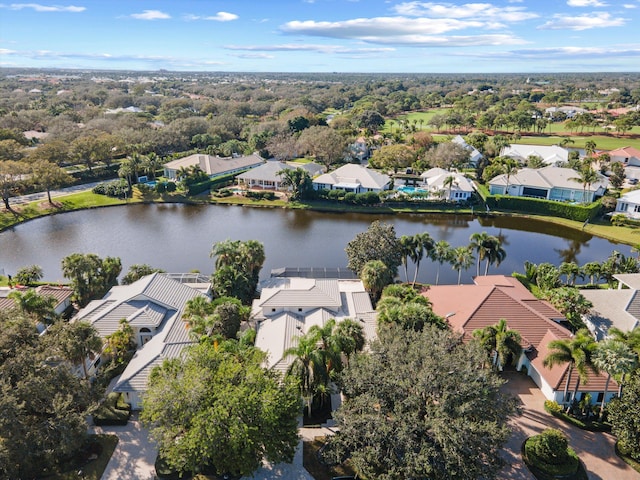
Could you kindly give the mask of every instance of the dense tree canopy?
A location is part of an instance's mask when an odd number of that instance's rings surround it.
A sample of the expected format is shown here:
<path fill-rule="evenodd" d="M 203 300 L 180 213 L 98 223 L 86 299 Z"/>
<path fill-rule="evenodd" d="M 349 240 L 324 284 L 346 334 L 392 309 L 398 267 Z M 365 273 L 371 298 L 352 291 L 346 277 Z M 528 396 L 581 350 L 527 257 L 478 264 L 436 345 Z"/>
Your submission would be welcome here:
<path fill-rule="evenodd" d="M 74 297 L 80 306 L 84 306 L 91 300 L 97 298 L 101 298 L 111 287 L 117 285 L 117 278 L 121 271 L 122 267 L 120 259 L 116 257 L 107 257 L 103 259 L 95 254 L 87 254 L 75 253 L 65 257 L 62 261 L 62 269 L 64 277 L 70 280 L 74 293 Z"/>
<path fill-rule="evenodd" d="M 349 242 L 345 249 L 348 257 L 348 263 L 347 267 L 359 275 L 366 264 L 371 260 L 381 260 L 393 274 L 395 276 L 398 268 L 401 264 L 401 248 L 393 225 L 374 221 L 369 227 L 367 231 L 357 234 L 355 238 Z"/>
<path fill-rule="evenodd" d="M 0 369 L 0 478 L 33 478 L 47 471 L 52 472 L 82 447 L 87 438 L 86 418 L 92 408 L 95 397 L 90 385 L 72 373 L 67 364 L 59 360 L 55 355 L 58 343 L 56 337 L 51 335 L 39 336 L 32 321 L 14 311 L 0 312 Z"/>
<path fill-rule="evenodd" d="M 259 467 L 263 459 L 275 462 L 292 461 L 297 441 L 297 419 L 300 409 L 300 400 L 294 381 L 280 379 L 274 371 L 263 369 L 264 353 L 252 347 L 241 348 L 232 353 L 209 342 L 203 342 L 191 348 L 185 357 L 166 362 L 152 372 L 141 418 L 149 426 L 152 437 L 157 441 L 159 451 L 170 467 L 180 472 L 196 472 L 211 468 L 220 474 L 249 475 Z"/>
<path fill-rule="evenodd" d="M 389 479 L 406 478 L 445 479 L 494 479 L 504 463 L 498 451 L 509 436 L 508 421 L 515 411 L 515 400 L 499 392 L 502 381 L 489 370 L 481 368 L 485 353 L 476 343 L 464 344 L 454 333 L 426 327 L 422 332 L 395 331 L 391 329 L 372 345 L 371 352 L 356 355 L 343 375 L 342 382 L 346 399 L 335 415 L 340 431 L 330 438 L 325 459 L 337 462 L 349 458 L 352 466 L 366 478 Z"/>

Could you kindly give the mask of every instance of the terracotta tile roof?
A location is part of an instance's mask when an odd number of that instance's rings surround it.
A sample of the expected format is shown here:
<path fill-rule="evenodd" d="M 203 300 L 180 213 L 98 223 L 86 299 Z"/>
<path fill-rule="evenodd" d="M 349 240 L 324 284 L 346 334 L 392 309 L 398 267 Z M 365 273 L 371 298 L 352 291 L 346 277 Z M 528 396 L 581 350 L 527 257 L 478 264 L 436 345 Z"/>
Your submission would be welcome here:
<path fill-rule="evenodd" d="M 608 152 L 611 157 L 618 156 L 633 157 L 640 158 L 640 150 L 630 146 L 625 146 Z"/>
<path fill-rule="evenodd" d="M 432 286 L 422 294 L 432 302 L 434 312 L 438 315 L 446 318 L 453 329 L 464 334 L 465 340 L 471 339 L 472 331 L 496 324 L 501 318 L 505 318 L 510 329 L 517 330 L 522 336 L 522 348 L 532 347 L 527 355 L 536 369 L 554 389 L 563 389 L 568 365 L 555 367 L 551 370 L 541 365 L 548 352 L 547 345 L 551 340 L 571 338 L 572 333 L 553 319 L 563 319 L 562 315 L 549 304 L 536 298 L 515 278 L 497 275 L 474 278 L 476 285 L 454 285 Z M 588 384 L 584 389 L 590 391 L 596 391 L 604 388 L 607 376 L 590 373 Z M 612 379 L 608 389 L 618 388 Z M 571 382 L 575 386 L 576 377 Z"/>

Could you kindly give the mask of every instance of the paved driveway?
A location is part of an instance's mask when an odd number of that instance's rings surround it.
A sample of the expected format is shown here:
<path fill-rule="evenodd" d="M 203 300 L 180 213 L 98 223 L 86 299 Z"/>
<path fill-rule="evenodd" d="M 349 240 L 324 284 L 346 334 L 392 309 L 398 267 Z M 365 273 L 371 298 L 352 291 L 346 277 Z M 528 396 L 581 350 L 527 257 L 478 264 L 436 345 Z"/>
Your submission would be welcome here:
<path fill-rule="evenodd" d="M 556 428 L 564 432 L 569 440 L 569 444 L 576 452 L 585 465 L 588 472 L 589 479 L 596 480 L 640 480 L 640 474 L 636 472 L 616 455 L 614 449 L 615 439 L 611 434 L 585 431 L 559 420 L 545 412 L 543 407 L 545 398 L 531 378 L 515 371 L 502 373 L 508 381 L 503 388 L 505 392 L 511 393 L 519 398 L 522 403 L 522 415 L 512 421 L 513 433 L 506 446 L 504 456 L 510 466 L 504 469 L 499 478 L 507 480 L 536 480 L 524 465 L 520 457 L 521 445 L 527 437 L 538 434 L 546 428 Z"/>

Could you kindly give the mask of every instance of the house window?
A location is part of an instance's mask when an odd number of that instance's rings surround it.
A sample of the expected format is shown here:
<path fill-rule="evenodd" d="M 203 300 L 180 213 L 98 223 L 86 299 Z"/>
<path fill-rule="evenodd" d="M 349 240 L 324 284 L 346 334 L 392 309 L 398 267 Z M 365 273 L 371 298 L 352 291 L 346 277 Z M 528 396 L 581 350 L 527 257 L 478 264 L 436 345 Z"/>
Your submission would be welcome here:
<path fill-rule="evenodd" d="M 149 328 L 144 327 L 140 329 L 140 343 L 143 345 L 147 343 L 147 342 L 151 340 L 152 336 L 151 332 Z"/>
<path fill-rule="evenodd" d="M 640 205 L 636 205 L 635 204 L 634 209 L 633 211 L 637 213 L 638 212 L 640 212 Z"/>
<path fill-rule="evenodd" d="M 302 312 L 302 308 L 298 308 L 298 312 Z"/>
<path fill-rule="evenodd" d="M 598 394 L 596 403 L 601 403 L 603 401 L 604 397 L 604 392 L 599 392 Z"/>
<path fill-rule="evenodd" d="M 277 310 L 274 308 L 272 308 L 271 311 L 274 312 Z"/>

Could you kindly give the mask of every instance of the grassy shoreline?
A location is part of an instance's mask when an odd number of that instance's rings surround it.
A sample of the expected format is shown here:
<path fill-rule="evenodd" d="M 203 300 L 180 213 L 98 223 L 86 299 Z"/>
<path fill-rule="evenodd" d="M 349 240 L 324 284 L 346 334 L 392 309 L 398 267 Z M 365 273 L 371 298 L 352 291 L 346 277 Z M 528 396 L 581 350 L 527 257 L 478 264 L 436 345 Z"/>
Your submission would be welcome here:
<path fill-rule="evenodd" d="M 413 208 L 402 206 L 367 207 L 335 204 L 327 202 L 304 203 L 300 202 L 289 202 L 279 199 L 271 201 L 263 200 L 258 201 L 242 197 L 236 196 L 217 199 L 206 195 L 195 197 L 187 197 L 182 195 L 144 196 L 135 191 L 133 198 L 125 200 L 108 197 L 87 191 L 56 198 L 53 205 L 49 205 L 47 201 L 37 201 L 15 207 L 15 213 L 4 210 L 0 211 L 0 233 L 18 225 L 40 217 L 87 209 L 145 203 L 169 203 L 234 205 L 252 207 L 302 209 L 324 212 L 346 212 L 391 215 L 401 213 L 451 215 L 470 215 L 486 217 L 484 213 L 473 212 L 470 208 L 448 207 L 428 207 L 420 206 Z M 529 218 L 581 231 L 615 242 L 630 245 L 640 245 L 640 228 L 625 226 L 614 226 L 605 221 L 599 221 L 585 225 L 581 222 L 537 214 L 530 214 L 493 210 L 489 216 L 501 216 L 521 218 Z"/>

